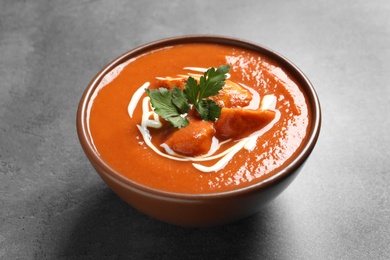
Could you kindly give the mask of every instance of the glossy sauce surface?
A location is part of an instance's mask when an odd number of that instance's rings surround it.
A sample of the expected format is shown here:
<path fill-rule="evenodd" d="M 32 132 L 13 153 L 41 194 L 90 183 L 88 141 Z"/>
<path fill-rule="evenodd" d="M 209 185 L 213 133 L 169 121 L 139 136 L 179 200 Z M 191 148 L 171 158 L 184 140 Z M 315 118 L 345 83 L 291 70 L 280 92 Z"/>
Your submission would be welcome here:
<path fill-rule="evenodd" d="M 174 192 L 189 193 L 209 193 L 232 190 L 238 187 L 243 187 L 260 181 L 272 175 L 278 168 L 287 163 L 299 149 L 302 142 L 306 137 L 310 117 L 305 98 L 299 87 L 290 76 L 271 60 L 258 53 L 234 47 L 214 44 L 186 44 L 157 50 L 135 58 L 129 61 L 108 80 L 103 80 L 101 86 L 95 90 L 95 97 L 91 105 L 89 121 L 90 132 L 96 149 L 100 155 L 111 167 L 124 176 L 137 182 L 153 188 Z M 158 155 L 146 145 L 137 127 L 141 123 L 142 110 L 140 105 L 136 106 L 132 119 L 128 113 L 128 105 L 135 91 L 148 81 L 152 85 L 159 83 L 156 77 L 174 76 L 180 74 L 186 74 L 184 67 L 217 67 L 224 64 L 231 65 L 230 73 L 232 81 L 249 86 L 257 91 L 261 97 L 272 94 L 276 96 L 276 107 L 280 112 L 280 119 L 270 130 L 257 139 L 257 144 L 254 151 L 240 150 L 221 171 L 204 173 L 198 170 L 192 166 L 192 162 L 183 162 L 171 160 Z M 211 161 L 203 164 L 210 165 L 216 162 Z"/>

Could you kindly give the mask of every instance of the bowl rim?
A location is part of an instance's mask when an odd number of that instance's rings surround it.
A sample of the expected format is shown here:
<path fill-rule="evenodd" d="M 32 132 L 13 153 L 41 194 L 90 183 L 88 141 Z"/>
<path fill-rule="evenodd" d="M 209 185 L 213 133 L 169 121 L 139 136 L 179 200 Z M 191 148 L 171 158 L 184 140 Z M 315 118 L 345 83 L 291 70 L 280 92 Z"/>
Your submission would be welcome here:
<path fill-rule="evenodd" d="M 212 199 L 219 199 L 245 195 L 275 185 L 285 179 L 302 166 L 313 150 L 319 137 L 321 125 L 321 108 L 317 93 L 309 80 L 306 76 L 298 67 L 285 57 L 265 46 L 249 41 L 238 38 L 216 35 L 199 34 L 197 35 L 186 35 L 167 38 L 154 41 L 141 45 L 126 52 L 111 61 L 98 72 L 90 82 L 81 97 L 77 111 L 76 124 L 77 132 L 81 146 L 89 160 L 93 162 L 98 167 L 108 174 L 110 178 L 132 189 L 151 195 L 174 199 L 200 200 L 205 198 Z M 86 128 L 87 121 L 86 114 L 91 97 L 97 87 L 105 75 L 121 64 L 139 55 L 159 48 L 186 43 L 207 43 L 229 45 L 235 47 L 239 47 L 261 53 L 275 61 L 297 81 L 302 90 L 304 90 L 307 103 L 311 110 L 311 123 L 308 136 L 299 153 L 284 167 L 271 176 L 263 180 L 241 188 L 226 191 L 211 193 L 183 193 L 166 191 L 146 186 L 125 177 L 105 163 L 93 146 Z"/>

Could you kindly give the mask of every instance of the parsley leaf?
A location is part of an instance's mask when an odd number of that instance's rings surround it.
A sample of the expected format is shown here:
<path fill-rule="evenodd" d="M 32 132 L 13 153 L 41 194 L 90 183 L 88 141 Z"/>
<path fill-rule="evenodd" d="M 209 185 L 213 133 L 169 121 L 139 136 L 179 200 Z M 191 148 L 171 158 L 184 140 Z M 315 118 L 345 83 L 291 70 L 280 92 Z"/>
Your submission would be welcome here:
<path fill-rule="evenodd" d="M 220 116 L 221 112 L 221 108 L 215 101 L 211 100 L 201 100 L 198 104 L 197 108 L 196 108 L 202 119 L 208 121 L 214 121 Z"/>
<path fill-rule="evenodd" d="M 200 86 L 194 78 L 190 76 L 186 81 L 184 93 L 187 99 L 190 103 L 195 104 L 197 103 L 197 99 L 199 95 L 200 90 Z"/>
<path fill-rule="evenodd" d="M 190 107 L 189 103 L 187 101 L 183 91 L 179 88 L 174 88 L 172 91 L 172 100 L 173 104 L 177 107 L 182 114 L 186 113 L 189 111 Z"/>
<path fill-rule="evenodd" d="M 219 90 L 225 85 L 225 80 L 230 69 L 230 65 L 221 66 L 216 70 L 212 67 L 205 72 L 203 76 L 199 78 L 199 85 L 196 80 L 191 77 L 189 77 L 186 83 L 184 93 L 188 101 L 192 103 L 200 115 L 203 120 L 211 121 L 215 121 L 220 115 L 221 109 L 215 101 L 211 100 L 206 100 L 204 99 L 218 94 Z"/>
<path fill-rule="evenodd" d="M 146 89 L 145 90 L 150 98 L 151 103 L 156 113 L 169 122 L 175 127 L 180 128 L 189 125 L 189 120 L 181 115 L 189 111 L 190 106 L 184 96 L 183 92 L 179 88 L 175 88 L 172 92 L 165 88 L 161 88 L 152 90 Z"/>
<path fill-rule="evenodd" d="M 230 69 L 230 65 L 223 65 L 225 66 L 220 66 L 216 71 L 213 67 L 208 70 L 205 72 L 203 77 L 200 77 L 200 90 L 198 99 L 201 100 L 208 97 L 213 96 L 218 94 L 219 90 L 223 89 L 222 88 L 225 84 L 224 80 L 227 78 L 226 73 L 228 73 Z"/>
<path fill-rule="evenodd" d="M 192 104 L 203 120 L 210 121 L 215 121 L 220 115 L 221 109 L 216 102 L 207 98 L 218 94 L 219 90 L 225 85 L 225 80 L 230 69 L 229 65 L 219 66 L 218 70 L 213 67 L 209 69 L 199 78 L 199 83 L 191 76 L 187 79 L 184 91 L 179 88 L 175 88 L 171 91 L 165 88 L 153 89 L 154 90 L 144 89 L 150 98 L 151 104 L 157 114 L 169 122 L 175 127 L 179 128 L 187 126 L 189 122 L 185 116 Z"/>

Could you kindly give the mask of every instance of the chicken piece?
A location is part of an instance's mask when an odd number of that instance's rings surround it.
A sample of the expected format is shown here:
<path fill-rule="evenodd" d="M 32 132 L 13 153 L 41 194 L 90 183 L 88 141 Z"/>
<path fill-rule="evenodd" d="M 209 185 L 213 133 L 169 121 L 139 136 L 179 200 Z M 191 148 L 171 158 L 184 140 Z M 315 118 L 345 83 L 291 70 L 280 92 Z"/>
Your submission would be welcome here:
<path fill-rule="evenodd" d="M 237 140 L 248 136 L 254 132 L 259 130 L 271 122 L 275 117 L 275 112 L 271 110 L 253 110 L 238 108 L 222 108 L 220 117 L 219 117 L 214 126 L 216 131 L 216 135 L 219 140 L 223 140 L 232 139 Z"/>
<path fill-rule="evenodd" d="M 184 79 L 174 78 L 166 78 L 162 79 L 159 79 L 157 85 L 159 87 L 168 88 L 166 89 L 172 90 L 175 88 L 177 88 L 184 89 L 187 80 L 183 78 Z"/>
<path fill-rule="evenodd" d="M 165 144 L 169 146 L 173 151 L 179 154 L 187 156 L 198 156 L 206 153 L 210 150 L 213 136 L 215 132 L 212 122 L 208 121 L 196 120 L 191 120 L 188 126 L 179 129 L 175 131 L 166 139 Z"/>
<path fill-rule="evenodd" d="M 252 99 L 252 94 L 250 91 L 243 87 L 229 80 L 225 80 L 225 84 L 223 87 L 216 96 L 210 97 L 210 99 L 214 100 L 219 106 L 224 107 L 244 107 L 248 105 Z"/>

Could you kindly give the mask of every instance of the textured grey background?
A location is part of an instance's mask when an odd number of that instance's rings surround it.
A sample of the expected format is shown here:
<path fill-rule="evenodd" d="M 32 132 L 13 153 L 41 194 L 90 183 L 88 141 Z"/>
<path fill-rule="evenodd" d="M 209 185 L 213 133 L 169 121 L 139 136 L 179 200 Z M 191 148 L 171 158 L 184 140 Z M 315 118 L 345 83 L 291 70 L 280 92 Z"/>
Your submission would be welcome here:
<path fill-rule="evenodd" d="M 36 1 L 0 0 L 0 259 L 82 259 L 86 258 L 181 259 L 361 259 L 390 259 L 390 169 L 390 1 L 351 0 L 347 1 L 239 1 L 235 0 L 215 1 L 101 1 L 57 1 L 41 0 Z M 93 76 L 107 63 L 129 49 L 154 40 L 185 34 L 216 34 L 241 38 L 267 46 L 287 57 L 305 72 L 316 88 L 322 104 L 323 114 L 322 133 L 313 154 L 296 180 L 284 193 L 257 215 L 234 224 L 208 229 L 192 229 L 173 226 L 156 221 L 138 212 L 120 200 L 108 189 L 89 164 L 79 145 L 75 127 L 76 108 L 82 93 Z"/>

